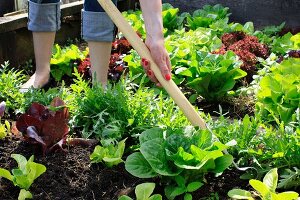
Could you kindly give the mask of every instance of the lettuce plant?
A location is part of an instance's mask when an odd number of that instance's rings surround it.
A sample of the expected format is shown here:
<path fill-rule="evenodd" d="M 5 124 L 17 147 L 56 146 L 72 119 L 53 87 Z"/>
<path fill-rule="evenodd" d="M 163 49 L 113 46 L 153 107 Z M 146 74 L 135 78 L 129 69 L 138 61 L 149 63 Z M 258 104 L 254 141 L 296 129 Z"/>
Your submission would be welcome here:
<path fill-rule="evenodd" d="M 13 182 L 14 185 L 19 187 L 21 190 L 19 194 L 18 200 L 24 200 L 27 198 L 32 198 L 32 194 L 28 191 L 30 187 L 36 178 L 37 178 L 46 171 L 46 167 L 44 165 L 37 163 L 34 162 L 34 156 L 31 156 L 28 161 L 25 157 L 19 154 L 13 154 L 10 156 L 16 160 L 18 164 L 18 168 L 13 169 L 11 174 L 8 170 L 1 168 L 0 169 L 0 177 L 6 178 L 7 179 Z"/>
<path fill-rule="evenodd" d="M 178 8 L 174 8 L 171 4 L 166 3 L 164 4 L 163 5 L 163 9 L 162 13 L 163 23 L 164 28 L 166 28 L 169 33 L 170 33 L 177 29 L 181 29 L 183 26 L 183 22 L 185 19 L 185 15 L 187 15 L 187 13 L 181 13 L 183 14 L 179 15 L 179 10 Z"/>
<path fill-rule="evenodd" d="M 42 147 L 42 152 L 45 156 L 45 154 L 57 149 L 57 148 L 62 149 L 62 145 L 66 143 L 66 138 L 69 131 L 68 123 L 68 119 L 69 115 L 68 110 L 65 106 L 64 102 L 58 98 L 54 98 L 49 108 L 37 103 L 33 103 L 26 113 L 20 116 L 16 123 L 17 129 L 24 134 L 24 139 L 28 142 Z"/>
<path fill-rule="evenodd" d="M 186 192 L 195 191 L 191 189 L 197 184 L 196 190 L 204 183 L 204 175 L 209 172 L 218 173 L 222 173 L 227 167 L 231 165 L 233 158 L 231 155 L 224 155 L 222 151 L 228 148 L 228 146 L 214 140 L 212 134 L 206 130 L 196 130 L 192 127 L 186 127 L 173 130 L 165 130 L 158 128 L 154 128 L 146 130 L 139 136 L 140 146 L 140 152 L 136 152 L 127 157 L 125 164 L 126 170 L 133 175 L 140 178 L 163 177 L 168 182 L 167 185 L 173 185 L 176 189 L 176 185 L 173 178 L 179 175 L 185 180 L 184 183 L 188 183 L 187 187 L 190 189 L 183 187 L 179 189 L 182 193 L 172 194 L 167 193 L 170 199 L 174 199 L 178 194 L 182 194 Z M 194 183 L 193 184 L 189 186 L 190 183 Z M 165 190 L 170 191 L 170 189 Z"/>
<path fill-rule="evenodd" d="M 125 148 L 125 140 L 127 139 L 125 139 L 119 142 L 115 145 L 113 143 L 107 144 L 109 145 L 101 146 L 99 145 L 95 147 L 94 151 L 90 156 L 91 163 L 95 163 L 104 162 L 106 166 L 111 167 L 112 167 L 119 164 L 119 163 L 123 162 L 122 158 Z"/>
<path fill-rule="evenodd" d="M 258 116 L 260 116 L 263 121 L 273 122 L 274 121 L 278 124 L 280 124 L 282 120 L 286 124 L 292 121 L 295 121 L 296 115 L 296 111 L 299 107 L 300 103 L 300 60 L 299 58 L 291 58 L 284 61 L 279 65 L 276 66 L 271 69 L 271 73 L 262 78 L 260 84 L 260 88 L 257 95 L 256 112 Z"/>
<path fill-rule="evenodd" d="M 209 5 L 206 5 L 201 9 L 194 11 L 193 15 L 187 17 L 187 23 L 189 28 L 193 30 L 197 29 L 199 27 L 204 27 L 208 28 L 212 23 L 218 20 L 223 19 L 229 16 L 230 14 L 229 12 L 228 14 L 229 8 L 227 7 L 223 7 L 222 5 L 218 4 L 213 6 Z"/>
<path fill-rule="evenodd" d="M 299 36 L 300 34 L 293 36 L 293 34 L 289 32 L 289 33 L 286 34 L 280 37 L 274 37 L 274 38 L 270 44 L 272 52 L 277 53 L 275 54 L 283 55 L 287 53 L 288 51 L 293 50 L 297 50 L 300 48 L 299 45 L 299 40 L 300 42 Z"/>
<path fill-rule="evenodd" d="M 165 191 L 165 193 L 168 199 L 173 199 L 178 196 L 184 194 L 184 200 L 192 200 L 192 194 L 189 194 L 197 190 L 204 185 L 204 183 L 197 181 L 192 182 L 187 184 L 185 178 L 179 175 L 177 176 L 175 176 L 174 179 L 177 185 L 172 185 L 166 186 Z"/>
<path fill-rule="evenodd" d="M 254 190 L 258 192 L 260 199 L 265 200 L 295 200 L 298 198 L 299 194 L 295 192 L 288 192 L 276 193 L 278 178 L 277 168 L 274 168 L 267 173 L 263 179 L 263 182 L 253 179 L 250 180 L 249 183 L 254 189 Z M 228 196 L 235 199 L 241 199 L 254 200 L 251 193 L 248 191 L 240 189 L 233 189 L 228 192 Z"/>
<path fill-rule="evenodd" d="M 162 200 L 162 196 L 158 194 L 156 194 L 152 195 L 153 192 L 155 187 L 155 183 L 143 183 L 138 185 L 137 185 L 135 189 L 136 199 L 137 200 Z M 133 199 L 125 195 L 123 195 L 117 200 L 133 200 Z"/>
<path fill-rule="evenodd" d="M 233 89 L 235 85 L 237 80 L 247 75 L 247 73 L 240 69 L 241 63 L 238 58 L 233 52 L 229 51 L 223 55 L 217 55 L 199 51 L 197 57 L 198 62 L 197 66 L 188 68 L 179 73 L 181 75 L 187 77 L 187 83 L 186 85 L 190 88 L 195 90 L 198 95 L 200 95 L 210 102 L 217 101 L 223 98 L 227 93 L 229 91 Z"/>
<path fill-rule="evenodd" d="M 64 75 L 72 76 L 73 69 L 75 65 L 74 64 L 75 61 L 79 60 L 83 60 L 86 56 L 87 52 L 81 52 L 77 46 L 75 45 L 71 45 L 62 49 L 57 43 L 54 47 L 53 51 L 53 55 L 50 62 L 51 66 L 51 73 L 53 77 L 54 77 L 56 81 L 60 81 Z"/>

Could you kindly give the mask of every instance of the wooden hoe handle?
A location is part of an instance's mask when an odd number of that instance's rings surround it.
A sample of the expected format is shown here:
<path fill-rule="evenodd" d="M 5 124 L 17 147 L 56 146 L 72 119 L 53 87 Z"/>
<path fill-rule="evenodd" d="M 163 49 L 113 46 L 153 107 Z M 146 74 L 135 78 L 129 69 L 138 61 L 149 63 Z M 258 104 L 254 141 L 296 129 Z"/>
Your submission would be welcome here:
<path fill-rule="evenodd" d="M 159 68 L 156 64 L 152 58 L 149 50 L 140 38 L 132 28 L 116 7 L 111 0 L 98 0 L 98 1 L 102 7 L 110 17 L 115 24 L 120 30 L 133 47 L 138 53 L 142 58 L 145 58 L 150 61 L 151 65 L 151 69 L 154 73 L 158 80 L 175 102 L 180 108 L 188 119 L 194 126 L 198 126 L 203 129 L 206 129 L 206 125 L 205 122 L 196 111 L 177 86 L 173 81 L 174 80 L 167 81 L 164 79 Z"/>

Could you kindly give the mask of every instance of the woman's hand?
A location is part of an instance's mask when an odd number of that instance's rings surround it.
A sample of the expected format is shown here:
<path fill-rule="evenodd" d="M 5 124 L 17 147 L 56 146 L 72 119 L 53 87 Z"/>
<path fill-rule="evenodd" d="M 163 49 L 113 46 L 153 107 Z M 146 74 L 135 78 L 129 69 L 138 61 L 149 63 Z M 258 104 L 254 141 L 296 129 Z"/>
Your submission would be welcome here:
<path fill-rule="evenodd" d="M 149 49 L 152 57 L 154 61 L 160 69 L 163 77 L 168 81 L 171 80 L 171 68 L 170 59 L 168 53 L 165 48 L 163 38 L 155 40 L 154 40 L 150 37 L 151 38 L 147 38 L 145 43 L 146 45 Z M 147 59 L 143 58 L 142 59 L 141 63 L 146 73 L 152 82 L 153 81 L 157 86 L 161 86 L 161 85 L 156 77 L 150 67 L 150 63 Z"/>
<path fill-rule="evenodd" d="M 162 14 L 161 16 L 162 10 L 162 4 L 161 0 L 140 0 L 140 4 L 142 9 L 142 12 L 144 19 L 146 31 L 147 34 L 145 44 L 149 49 L 152 57 L 154 61 L 160 69 L 163 76 L 166 80 L 171 80 L 171 68 L 170 59 L 164 45 L 163 29 Z M 142 65 L 150 78 L 154 82 L 158 85 L 160 85 L 159 81 L 158 81 L 153 72 L 150 68 L 150 64 L 148 60 L 142 59 Z"/>

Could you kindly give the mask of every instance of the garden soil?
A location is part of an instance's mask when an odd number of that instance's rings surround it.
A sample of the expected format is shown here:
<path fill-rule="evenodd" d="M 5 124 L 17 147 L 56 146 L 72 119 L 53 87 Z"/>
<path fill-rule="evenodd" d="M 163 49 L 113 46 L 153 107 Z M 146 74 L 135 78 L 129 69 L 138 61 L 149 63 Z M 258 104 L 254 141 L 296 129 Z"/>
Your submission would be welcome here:
<path fill-rule="evenodd" d="M 100 164 L 91 164 L 89 158 L 90 153 L 93 151 L 93 148 L 85 148 L 79 146 L 75 147 L 67 147 L 66 153 L 61 152 L 45 156 L 37 155 L 34 161 L 42 164 L 47 167 L 47 171 L 35 180 L 30 189 L 31 192 L 36 200 L 117 200 L 119 196 L 125 194 L 134 197 L 134 189 L 136 185 L 145 182 L 157 182 L 155 193 L 163 193 L 163 189 L 159 185 L 158 180 L 145 180 L 136 178 L 127 173 L 123 164 L 113 168 L 107 168 Z M 224 200 L 228 199 L 226 195 L 229 190 L 237 186 L 244 188 L 247 186 L 247 182 L 239 179 L 240 173 L 235 171 L 228 171 L 220 177 L 214 177 L 210 175 L 206 176 L 207 183 L 203 188 L 193 194 L 194 199 L 199 200 L 205 197 L 210 197 L 212 193 L 218 193 L 219 199 Z M 27 159 L 33 154 L 34 150 L 30 145 L 18 139 L 6 139 L 0 141 L 0 167 L 11 170 L 16 166 L 16 162 L 9 156 L 14 153 L 24 155 Z M 15 186 L 9 181 L 0 177 L 0 200 L 16 200 L 19 193 L 19 188 Z"/>

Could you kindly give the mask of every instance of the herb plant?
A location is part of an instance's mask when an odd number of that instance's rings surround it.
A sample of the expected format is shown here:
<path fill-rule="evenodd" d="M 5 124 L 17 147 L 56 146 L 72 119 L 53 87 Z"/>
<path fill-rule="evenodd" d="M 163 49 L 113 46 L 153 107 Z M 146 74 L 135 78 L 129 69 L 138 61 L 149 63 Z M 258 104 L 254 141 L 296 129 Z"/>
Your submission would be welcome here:
<path fill-rule="evenodd" d="M 257 191 L 260 198 L 260 199 L 265 200 L 295 200 L 298 198 L 299 194 L 295 192 L 288 192 L 276 193 L 277 184 L 278 180 L 277 168 L 273 168 L 275 169 L 270 170 L 265 176 L 262 182 L 258 180 L 252 179 L 248 183 Z M 235 199 L 243 199 L 254 200 L 254 199 L 249 191 L 238 189 L 233 189 L 228 192 L 228 196 Z"/>
<path fill-rule="evenodd" d="M 292 168 L 294 169 L 288 169 L 284 170 L 284 171 L 280 176 L 279 182 L 278 184 L 278 188 L 282 188 L 286 189 L 295 188 L 295 189 L 299 188 L 300 184 L 300 170 L 296 167 Z"/>
<path fill-rule="evenodd" d="M 75 97 L 76 104 L 76 108 L 73 113 L 72 126 L 78 128 L 83 128 L 82 134 L 83 138 L 87 138 L 92 136 L 100 139 L 113 139 L 120 140 L 124 134 L 126 126 L 128 125 L 128 121 L 131 117 L 130 111 L 128 107 L 128 97 L 125 88 L 125 86 L 120 83 L 113 86 L 115 87 L 109 86 L 105 91 L 101 85 L 94 85 L 92 88 L 83 86 L 84 90 L 85 91 L 81 91 L 77 97 Z M 75 85 L 77 84 L 72 84 L 71 89 L 82 90 Z"/>
<path fill-rule="evenodd" d="M 13 169 L 11 174 L 8 170 L 1 168 L 0 169 L 0 177 L 6 178 L 7 179 L 13 182 L 14 185 L 19 187 L 20 188 L 21 188 L 19 195 L 18 200 L 24 200 L 27 198 L 32 198 L 32 194 L 28 191 L 34 180 L 44 173 L 46 171 L 46 167 L 44 165 L 37 163 L 34 162 L 34 156 L 31 156 L 28 161 L 25 157 L 19 154 L 13 154 L 10 156 L 16 160 L 18 164 L 18 168 Z"/>

